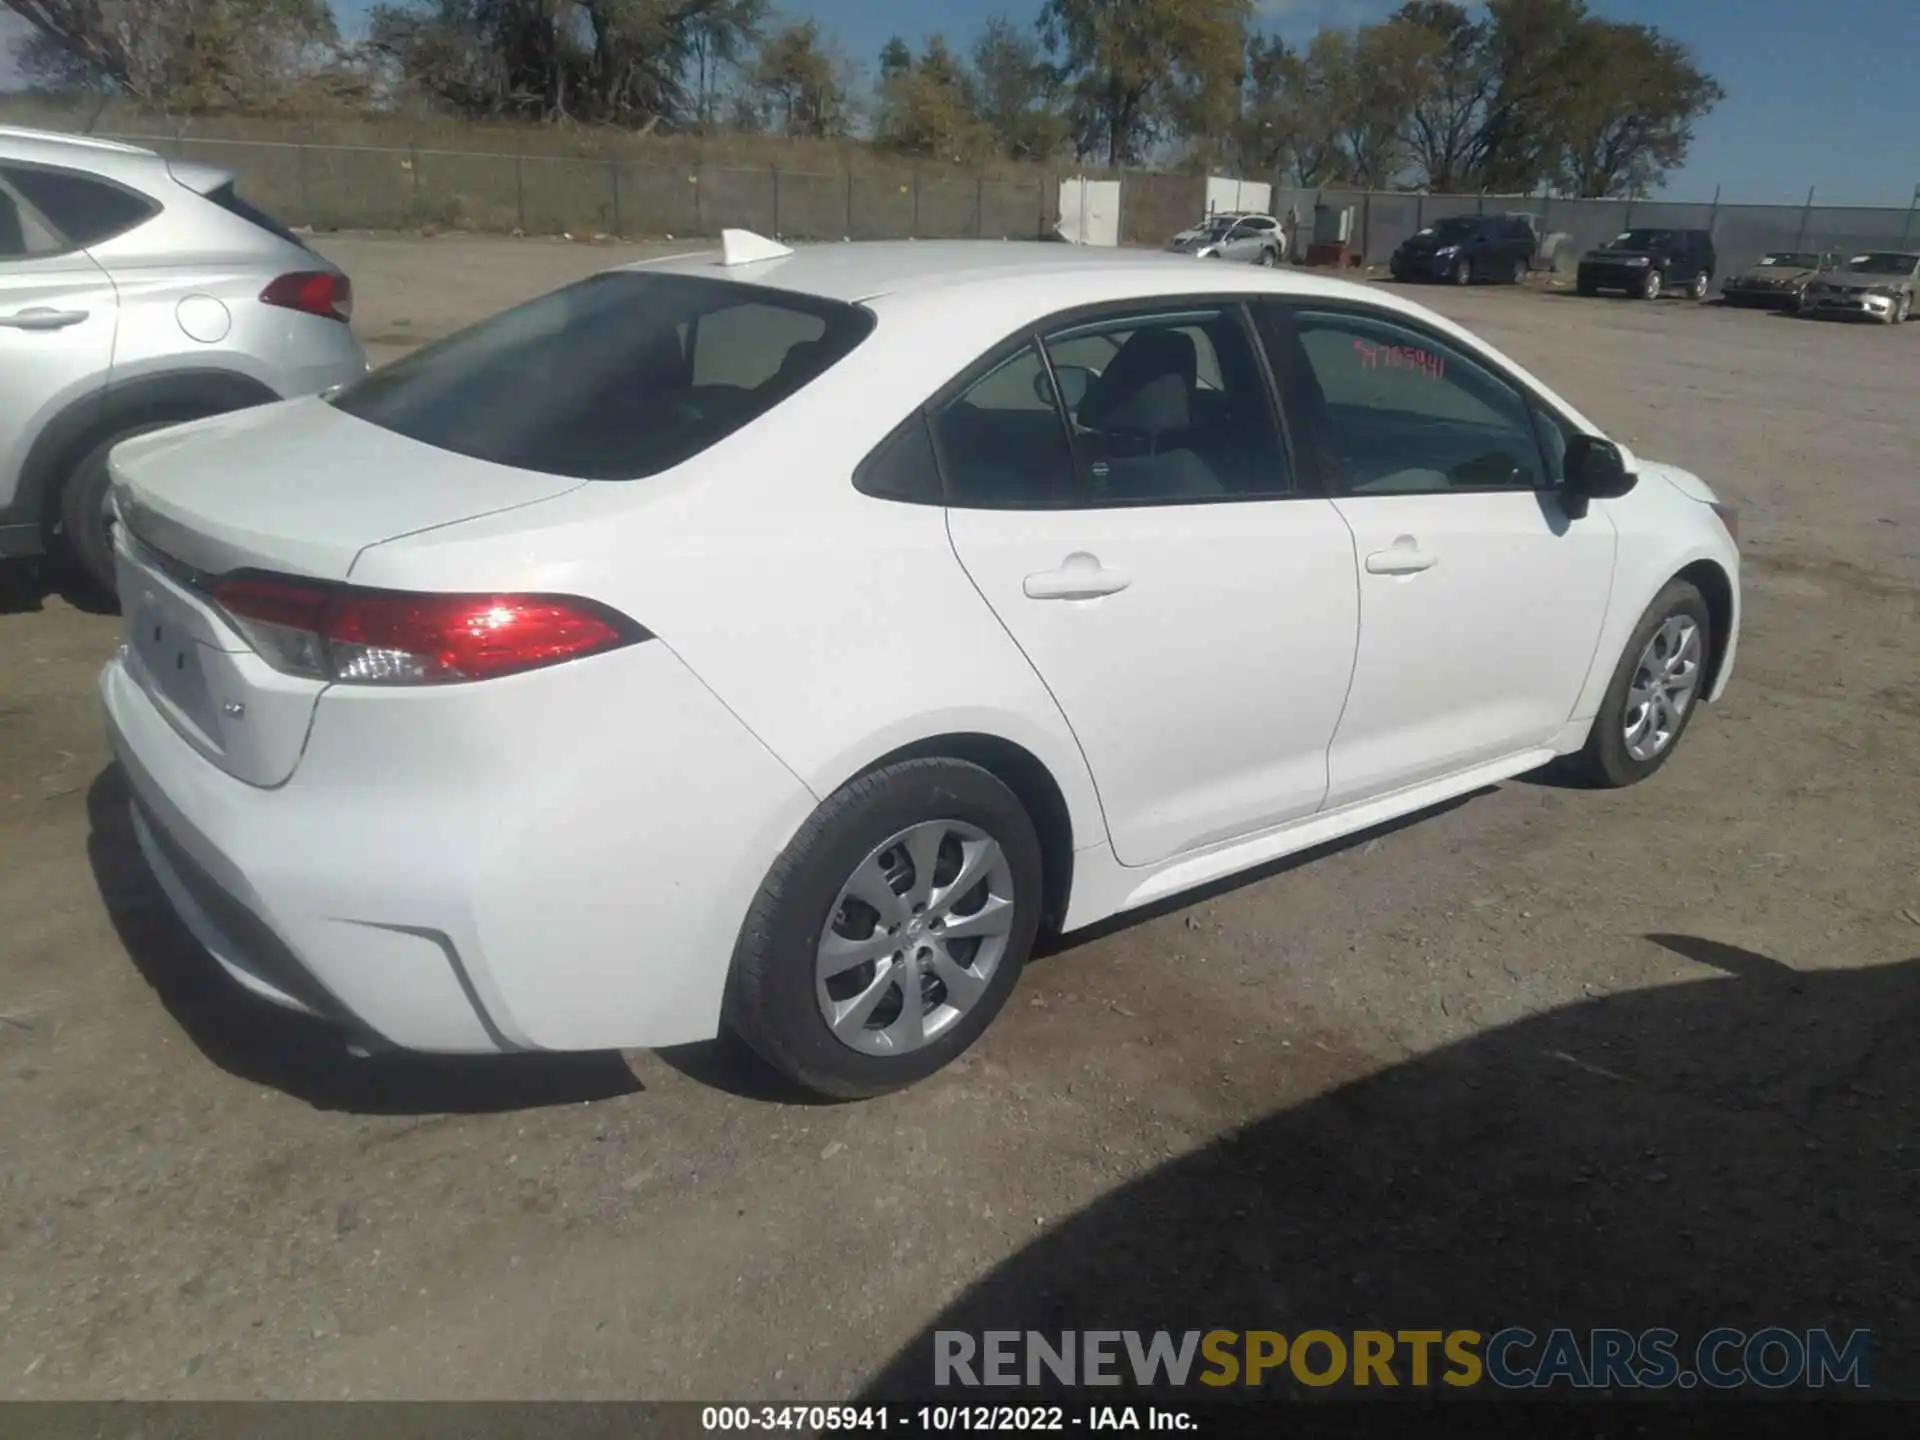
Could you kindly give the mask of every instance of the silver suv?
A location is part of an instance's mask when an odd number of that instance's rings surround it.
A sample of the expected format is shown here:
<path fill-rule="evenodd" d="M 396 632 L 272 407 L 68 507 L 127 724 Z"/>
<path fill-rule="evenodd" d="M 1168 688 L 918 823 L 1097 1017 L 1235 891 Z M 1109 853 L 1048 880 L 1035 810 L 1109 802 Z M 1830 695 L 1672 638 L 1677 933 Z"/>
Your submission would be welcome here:
<path fill-rule="evenodd" d="M 350 330 L 351 290 L 349 279 L 280 224 L 237 196 L 233 174 L 114 142 L 0 126 L 0 560 L 35 557 L 57 541 L 92 586 L 110 598 L 114 585 L 106 455 L 120 439 L 180 422 L 331 388 L 366 372 L 366 356 Z"/>

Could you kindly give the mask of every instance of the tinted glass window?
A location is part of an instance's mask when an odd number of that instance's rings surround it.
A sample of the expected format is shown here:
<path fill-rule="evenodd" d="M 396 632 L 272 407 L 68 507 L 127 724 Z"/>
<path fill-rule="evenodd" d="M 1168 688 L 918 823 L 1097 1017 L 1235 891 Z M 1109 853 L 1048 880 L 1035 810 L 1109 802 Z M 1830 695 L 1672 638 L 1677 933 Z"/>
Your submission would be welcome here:
<path fill-rule="evenodd" d="M 280 222 L 239 195 L 231 182 L 208 192 L 204 198 L 262 230 L 292 244 L 307 248 L 302 240 Z"/>
<path fill-rule="evenodd" d="M 91 178 L 68 171 L 16 168 L 7 171 L 8 182 L 52 223 L 75 248 L 96 245 L 139 224 L 155 212 L 156 207 L 150 201 Z"/>
<path fill-rule="evenodd" d="M 1076 326 L 1050 334 L 1045 341 L 1071 417 L 1075 443 L 1088 479 L 1090 503 L 1139 504 L 1282 495 L 1292 489 L 1263 374 L 1237 309 L 1222 309 L 1130 316 Z"/>
<path fill-rule="evenodd" d="M 1349 313 L 1292 311 L 1293 336 L 1288 348 L 1296 374 L 1285 392 L 1295 426 L 1314 430 L 1335 492 L 1373 494 L 1544 487 L 1547 481 L 1531 408 L 1519 391 L 1476 360 L 1432 335 L 1380 318 Z"/>
<path fill-rule="evenodd" d="M 1073 461 L 1051 383 L 1037 351 L 1029 345 L 999 364 L 933 415 L 933 426 L 950 505 L 975 508 L 1066 508 L 1077 500 Z"/>
<path fill-rule="evenodd" d="M 0 189 L 0 260 L 24 257 L 27 253 L 25 233 L 18 207 L 12 197 Z"/>
<path fill-rule="evenodd" d="M 655 474 L 687 460 L 763 414 L 845 356 L 873 327 L 870 313 L 854 306 L 707 278 L 618 271 L 591 278 L 491 318 L 347 386 L 331 402 L 349 414 L 438 448 L 517 468 L 589 479 L 632 479 Z"/>
<path fill-rule="evenodd" d="M 943 500 L 943 490 L 930 432 L 924 415 L 916 413 L 875 449 L 855 472 L 855 487 L 863 493 L 881 498 L 919 503 L 940 504 Z"/>

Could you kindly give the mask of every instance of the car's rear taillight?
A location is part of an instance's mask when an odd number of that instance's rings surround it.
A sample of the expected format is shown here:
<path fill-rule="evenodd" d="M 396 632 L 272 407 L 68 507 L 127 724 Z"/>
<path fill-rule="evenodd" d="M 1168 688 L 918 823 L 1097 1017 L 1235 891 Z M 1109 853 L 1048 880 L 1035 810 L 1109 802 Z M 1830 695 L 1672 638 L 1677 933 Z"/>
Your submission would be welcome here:
<path fill-rule="evenodd" d="M 274 279 L 260 294 L 262 303 L 342 322 L 350 321 L 353 309 L 352 286 L 349 278 L 332 270 L 287 273 Z"/>
<path fill-rule="evenodd" d="M 400 686 L 466 682 L 526 671 L 607 651 L 650 638 L 646 629 L 592 600 L 556 595 L 411 593 L 326 585 L 271 575 L 236 575 L 215 584 L 212 597 L 263 659 L 283 672 L 339 683 Z"/>

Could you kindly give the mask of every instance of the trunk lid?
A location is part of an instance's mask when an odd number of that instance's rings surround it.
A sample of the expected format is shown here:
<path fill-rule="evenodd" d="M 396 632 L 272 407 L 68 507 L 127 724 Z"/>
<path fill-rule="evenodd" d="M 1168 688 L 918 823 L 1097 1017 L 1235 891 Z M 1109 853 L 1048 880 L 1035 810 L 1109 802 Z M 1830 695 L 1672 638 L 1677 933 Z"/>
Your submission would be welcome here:
<path fill-rule="evenodd" d="M 112 452 L 113 498 L 121 522 L 116 557 L 126 672 L 187 742 L 222 770 L 252 785 L 282 784 L 298 765 L 315 704 L 328 682 L 280 672 L 256 654 L 211 599 L 212 585 L 229 571 L 258 569 L 328 581 L 345 581 L 359 553 L 373 544 L 550 498 L 588 482 L 517 471 L 433 449 L 344 414 L 317 398 L 283 403 L 193 423 L 127 441 Z"/>
<path fill-rule="evenodd" d="M 112 452 L 113 493 L 122 521 L 148 545 L 199 572 L 215 576 L 237 569 L 258 568 L 330 581 L 345 580 L 359 552 L 382 541 L 545 500 L 588 482 L 501 467 L 431 447 L 347 415 L 318 397 L 275 404 L 178 426 L 126 441 Z"/>

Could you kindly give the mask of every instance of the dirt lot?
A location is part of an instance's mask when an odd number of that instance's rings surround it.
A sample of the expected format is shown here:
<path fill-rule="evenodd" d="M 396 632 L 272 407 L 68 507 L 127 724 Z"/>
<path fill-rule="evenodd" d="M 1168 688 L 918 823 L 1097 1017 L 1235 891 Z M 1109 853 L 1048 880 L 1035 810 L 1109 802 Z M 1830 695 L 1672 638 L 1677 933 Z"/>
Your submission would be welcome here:
<path fill-rule="evenodd" d="M 1700 470 L 1745 512 L 1748 614 L 1734 687 L 1654 783 L 1612 795 L 1525 781 L 1064 949 L 1032 966 L 1000 1024 L 960 1066 L 905 1095 L 842 1108 L 797 1104 L 731 1048 L 495 1063 L 349 1059 L 326 1032 L 245 1002 L 209 974 L 146 881 L 127 837 L 92 687 L 117 627 L 58 598 L 0 616 L 0 1396 L 831 1397 L 924 1380 L 918 1337 L 935 1322 L 984 1327 L 1606 1324 L 1860 1326 L 1876 1330 L 1875 1382 L 1920 1389 L 1914 1297 L 1920 1170 L 1915 1054 L 1920 985 L 1920 329 L 1839 328 L 1744 312 L 1484 290 L 1421 295 L 1503 345 L 1640 451 Z M 323 243 L 357 278 L 362 330 L 378 359 L 625 253 L 562 244 L 336 237 Z"/>

